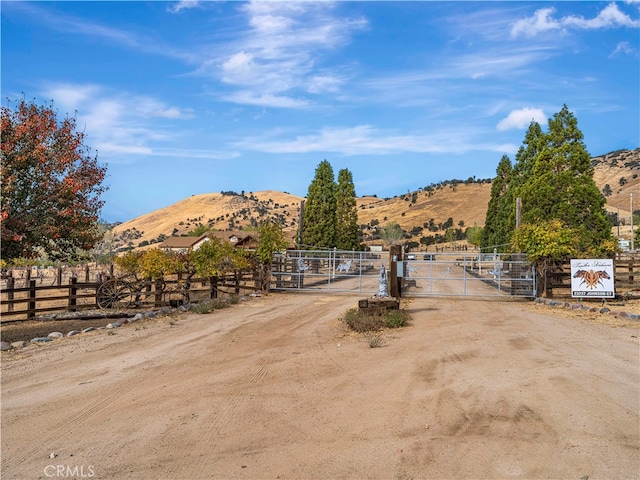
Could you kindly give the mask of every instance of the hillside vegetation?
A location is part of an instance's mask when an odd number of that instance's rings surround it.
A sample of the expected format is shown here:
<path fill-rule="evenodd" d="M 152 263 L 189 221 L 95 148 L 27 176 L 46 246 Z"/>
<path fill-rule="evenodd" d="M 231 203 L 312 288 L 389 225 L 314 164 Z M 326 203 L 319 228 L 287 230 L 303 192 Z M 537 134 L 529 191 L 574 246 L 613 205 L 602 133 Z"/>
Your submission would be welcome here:
<path fill-rule="evenodd" d="M 129 246 L 135 248 L 155 244 L 172 235 L 185 235 L 200 226 L 206 226 L 216 230 L 252 230 L 264 219 L 275 218 L 281 221 L 287 231 L 293 236 L 298 226 L 302 197 L 272 190 L 245 193 L 227 192 L 194 195 L 165 208 L 157 210 L 120 224 L 113 229 L 115 249 Z M 483 226 L 491 188 L 490 180 L 469 179 L 465 181 L 452 180 L 426 186 L 416 191 L 386 199 L 373 196 L 357 198 L 358 222 L 363 228 L 366 240 L 376 226 L 381 227 L 395 221 L 407 232 L 415 232 L 411 239 L 418 242 L 420 237 L 445 232 L 437 227 L 448 224 L 463 230 L 474 225 Z M 630 238 L 629 221 L 633 193 L 633 210 L 640 210 L 640 148 L 633 150 L 621 150 L 592 158 L 595 182 L 607 201 L 607 210 L 618 215 L 627 225 L 620 228 L 620 236 Z"/>

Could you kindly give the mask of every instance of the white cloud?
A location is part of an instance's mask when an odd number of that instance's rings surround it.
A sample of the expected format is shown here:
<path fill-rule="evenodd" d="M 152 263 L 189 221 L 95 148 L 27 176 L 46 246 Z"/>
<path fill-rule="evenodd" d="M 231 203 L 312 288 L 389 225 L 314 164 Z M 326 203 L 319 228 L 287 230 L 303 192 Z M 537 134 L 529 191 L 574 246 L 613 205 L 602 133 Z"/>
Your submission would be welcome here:
<path fill-rule="evenodd" d="M 556 10 L 550 6 L 536 11 L 532 17 L 519 20 L 512 25 L 511 34 L 512 37 L 516 37 L 523 34 L 526 37 L 532 37 L 541 32 L 552 30 L 557 30 L 562 28 L 561 23 L 550 17 Z"/>
<path fill-rule="evenodd" d="M 632 47 L 629 42 L 620 42 L 609 56 L 610 58 L 621 55 L 637 55 L 637 50 Z"/>
<path fill-rule="evenodd" d="M 497 130 L 502 131 L 512 129 L 526 129 L 533 120 L 541 125 L 545 125 L 547 122 L 547 117 L 541 109 L 533 108 L 523 108 L 518 110 L 514 110 L 505 118 L 500 121 L 496 126 Z"/>
<path fill-rule="evenodd" d="M 640 21 L 632 19 L 629 15 L 621 11 L 616 3 L 610 3 L 597 14 L 594 18 L 588 19 L 581 16 L 571 15 L 557 19 L 552 17 L 556 10 L 552 7 L 547 7 L 536 10 L 533 16 L 518 20 L 512 25 L 511 32 L 512 37 L 524 36 L 530 38 L 547 31 L 554 30 L 564 31 L 571 28 L 580 29 L 596 29 L 622 27 L 636 28 L 640 25 Z"/>
<path fill-rule="evenodd" d="M 181 0 L 166 9 L 172 13 L 177 13 L 182 10 L 194 8 L 198 6 L 200 2 L 196 0 Z"/>
<path fill-rule="evenodd" d="M 123 92 L 111 92 L 97 85 L 67 84 L 54 84 L 48 86 L 43 94 L 44 98 L 55 98 L 55 104 L 61 104 L 69 113 L 76 112 L 76 122 L 78 130 L 86 132 L 88 145 L 102 154 L 126 154 L 147 155 L 153 152 L 153 147 L 156 142 L 165 140 L 173 134 L 169 129 L 163 126 L 162 122 L 158 123 L 158 119 L 178 119 L 193 118 L 193 113 L 189 110 L 184 110 L 148 96 L 131 94 Z"/>
<path fill-rule="evenodd" d="M 248 28 L 237 36 L 241 39 L 223 47 L 227 52 L 215 61 L 210 58 L 203 61 L 199 70 L 200 74 L 212 74 L 230 86 L 241 86 L 245 91 L 233 93 L 224 97 L 229 101 L 238 101 L 238 103 L 268 106 L 274 105 L 283 108 L 299 108 L 310 101 L 293 100 L 292 92 L 307 92 L 314 95 L 329 92 L 337 92 L 343 83 L 344 76 L 336 73 L 340 66 L 334 66 L 330 69 L 322 68 L 324 55 L 348 43 L 353 32 L 366 27 L 366 21 L 358 18 L 354 19 L 333 15 L 335 4 L 331 2 L 277 2 L 255 1 L 240 5 L 239 10 L 246 14 Z"/>
<path fill-rule="evenodd" d="M 297 135 L 291 139 L 263 138 L 248 138 L 234 145 L 237 149 L 257 151 L 274 154 L 328 152 L 341 154 L 346 156 L 363 155 L 382 155 L 408 153 L 454 153 L 458 154 L 477 150 L 505 153 L 505 148 L 512 150 L 512 146 L 486 143 L 475 140 L 481 136 L 477 132 L 463 131 L 458 127 L 429 134 L 398 134 L 379 129 L 369 125 L 359 125 L 354 127 L 338 128 L 325 128 L 311 134 Z"/>
<path fill-rule="evenodd" d="M 609 3 L 594 19 L 587 19 L 577 16 L 570 16 L 563 18 L 562 23 L 568 26 L 574 26 L 581 29 L 592 29 L 609 28 L 618 26 L 631 28 L 640 26 L 640 22 L 632 19 L 626 14 L 620 11 L 618 7 L 615 3 Z"/>
<path fill-rule="evenodd" d="M 267 107 L 298 109 L 308 107 L 308 102 L 304 100 L 298 100 L 290 97 L 265 93 L 259 93 L 251 91 L 237 91 L 230 94 L 223 96 L 223 99 L 230 102 L 240 104 Z"/>

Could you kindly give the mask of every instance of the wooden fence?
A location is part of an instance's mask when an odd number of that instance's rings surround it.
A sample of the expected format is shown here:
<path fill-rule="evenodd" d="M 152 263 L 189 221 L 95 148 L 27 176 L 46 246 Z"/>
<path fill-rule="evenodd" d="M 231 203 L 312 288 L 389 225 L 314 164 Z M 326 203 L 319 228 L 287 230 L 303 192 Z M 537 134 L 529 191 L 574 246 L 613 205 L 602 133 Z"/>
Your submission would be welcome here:
<path fill-rule="evenodd" d="M 103 281 L 113 277 L 113 266 L 100 273 L 97 281 L 87 281 L 90 274 L 85 275 L 82 281 L 74 276 L 69 277 L 65 284 L 63 270 L 55 270 L 56 279 L 51 285 L 40 276 L 33 278 L 27 274 L 17 278 L 12 274 L 6 273 L 2 279 L 2 289 L 0 293 L 0 319 L 1 323 L 33 319 L 38 315 L 63 311 L 97 310 L 97 292 Z M 209 279 L 191 278 L 189 291 L 192 301 L 218 298 L 219 294 L 239 294 L 244 290 L 255 291 L 258 283 L 255 272 L 249 271 Z M 136 300 L 136 308 L 154 308 L 163 306 L 162 292 L 183 281 L 182 275 L 175 275 L 165 279 L 159 291 L 157 282 L 147 281 L 136 281 L 138 292 Z M 82 268 L 82 272 L 88 271 Z"/>
<path fill-rule="evenodd" d="M 630 254 L 626 253 L 616 255 L 614 262 L 614 285 L 616 297 L 621 298 L 640 297 L 640 254 Z M 570 263 L 566 262 L 560 266 L 557 270 L 547 274 L 546 282 L 546 291 L 545 295 L 547 298 L 560 297 L 571 297 L 571 270 Z"/>

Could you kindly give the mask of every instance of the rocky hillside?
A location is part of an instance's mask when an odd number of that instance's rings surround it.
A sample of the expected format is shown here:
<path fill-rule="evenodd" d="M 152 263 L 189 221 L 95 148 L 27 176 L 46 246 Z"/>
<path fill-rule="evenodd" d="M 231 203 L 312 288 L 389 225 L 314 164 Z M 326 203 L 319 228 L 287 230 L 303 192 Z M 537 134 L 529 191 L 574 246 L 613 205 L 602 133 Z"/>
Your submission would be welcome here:
<path fill-rule="evenodd" d="M 195 195 L 162 209 L 144 215 L 116 226 L 113 231 L 114 237 L 114 248 L 131 247 L 143 247 L 155 244 L 172 235 L 184 235 L 198 228 L 210 227 L 217 230 L 253 229 L 265 218 L 278 218 L 292 235 L 297 230 L 302 197 L 276 191 L 262 191 L 246 193 L 225 192 Z M 359 222 L 363 227 L 365 238 L 372 239 L 375 228 L 396 221 L 406 232 L 413 232 L 413 241 L 419 241 L 420 237 L 445 233 L 441 227 L 452 226 L 463 230 L 474 225 L 483 226 L 491 188 L 490 180 L 469 179 L 465 181 L 453 180 L 427 186 L 417 191 L 385 199 L 368 196 L 357 199 Z M 621 150 L 593 158 L 594 180 L 607 199 L 607 209 L 629 223 L 632 193 L 633 197 L 633 210 L 640 210 L 640 148 L 633 150 Z M 621 227 L 620 235 L 624 237 L 630 235 L 629 228 Z"/>

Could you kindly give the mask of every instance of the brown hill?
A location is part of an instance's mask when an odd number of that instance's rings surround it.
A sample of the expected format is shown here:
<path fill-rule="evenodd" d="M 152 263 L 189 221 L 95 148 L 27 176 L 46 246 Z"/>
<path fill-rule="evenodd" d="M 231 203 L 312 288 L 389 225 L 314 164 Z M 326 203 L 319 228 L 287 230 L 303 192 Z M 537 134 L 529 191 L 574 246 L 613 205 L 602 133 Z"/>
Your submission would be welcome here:
<path fill-rule="evenodd" d="M 194 195 L 170 206 L 141 216 L 114 227 L 114 248 L 131 247 L 142 247 L 155 244 L 172 235 L 185 235 L 197 228 L 211 227 L 216 230 L 254 229 L 265 218 L 278 218 L 289 233 L 295 232 L 298 226 L 301 197 L 281 192 L 270 190 L 245 194 L 229 192 Z M 437 226 L 451 219 L 454 227 L 464 229 L 474 225 L 483 226 L 491 188 L 490 181 L 444 181 L 410 193 L 386 199 L 368 196 L 357 199 L 359 225 L 368 226 L 382 226 L 395 221 L 407 232 L 414 230 L 417 234 L 412 238 L 417 242 L 421 236 L 444 232 L 429 231 L 425 226 L 431 222 Z M 593 158 L 594 180 L 607 199 L 607 209 L 624 220 L 627 226 L 620 228 L 620 236 L 629 238 L 630 209 L 640 209 L 640 148 L 633 150 L 621 150 Z"/>

